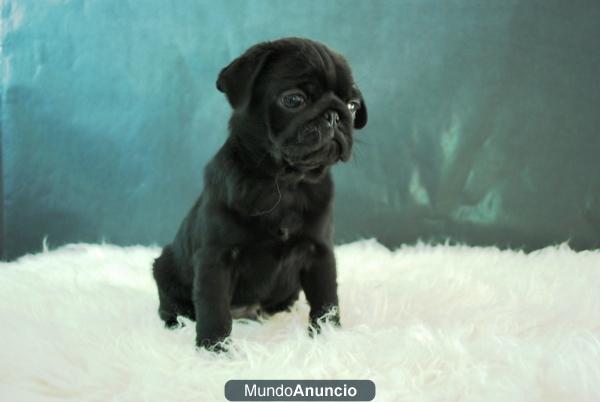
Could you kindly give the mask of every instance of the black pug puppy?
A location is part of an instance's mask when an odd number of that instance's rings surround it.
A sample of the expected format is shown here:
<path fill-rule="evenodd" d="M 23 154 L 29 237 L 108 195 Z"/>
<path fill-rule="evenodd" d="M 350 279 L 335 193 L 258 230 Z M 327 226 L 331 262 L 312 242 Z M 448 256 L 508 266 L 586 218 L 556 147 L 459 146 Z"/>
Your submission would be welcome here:
<path fill-rule="evenodd" d="M 301 38 L 287 38 L 253 46 L 221 71 L 216 84 L 219 91 L 224 92 L 233 109 L 229 138 L 204 170 L 204 190 L 182 224 L 172 244 L 165 247 L 152 268 L 159 292 L 159 315 L 169 328 L 175 326 L 179 314 L 196 320 L 197 346 L 212 348 L 231 334 L 232 318 L 255 317 L 257 313 L 270 314 L 286 310 L 296 301 L 302 288 L 310 307 L 310 327 L 318 331 L 319 319 L 325 315 L 335 324 L 339 325 L 336 271 L 332 240 L 332 206 L 333 186 L 329 168 L 338 161 L 350 159 L 354 129 L 362 128 L 367 123 L 367 109 L 345 59 L 321 43 Z"/>

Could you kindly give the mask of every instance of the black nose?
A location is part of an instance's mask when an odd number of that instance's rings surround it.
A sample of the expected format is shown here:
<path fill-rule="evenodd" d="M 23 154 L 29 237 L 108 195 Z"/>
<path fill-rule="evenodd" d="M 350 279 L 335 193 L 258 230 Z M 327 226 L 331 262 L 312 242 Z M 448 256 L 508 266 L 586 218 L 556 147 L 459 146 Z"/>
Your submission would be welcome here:
<path fill-rule="evenodd" d="M 326 120 L 329 127 L 336 127 L 340 120 L 339 116 L 337 112 L 333 110 L 329 110 L 325 112 L 323 116 L 325 120 Z"/>

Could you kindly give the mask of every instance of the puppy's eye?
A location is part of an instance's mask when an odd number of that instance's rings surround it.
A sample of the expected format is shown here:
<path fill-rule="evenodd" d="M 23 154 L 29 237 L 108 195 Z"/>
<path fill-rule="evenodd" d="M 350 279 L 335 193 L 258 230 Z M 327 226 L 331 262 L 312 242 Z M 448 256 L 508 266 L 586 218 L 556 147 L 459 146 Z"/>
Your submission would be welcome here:
<path fill-rule="evenodd" d="M 283 106 L 289 109 L 296 109 L 302 107 L 306 103 L 306 99 L 305 95 L 299 92 L 296 92 L 283 95 L 281 99 L 281 102 Z"/>
<path fill-rule="evenodd" d="M 347 105 L 349 110 L 353 116 L 354 116 L 356 112 L 360 109 L 360 102 L 356 100 L 350 100 Z"/>

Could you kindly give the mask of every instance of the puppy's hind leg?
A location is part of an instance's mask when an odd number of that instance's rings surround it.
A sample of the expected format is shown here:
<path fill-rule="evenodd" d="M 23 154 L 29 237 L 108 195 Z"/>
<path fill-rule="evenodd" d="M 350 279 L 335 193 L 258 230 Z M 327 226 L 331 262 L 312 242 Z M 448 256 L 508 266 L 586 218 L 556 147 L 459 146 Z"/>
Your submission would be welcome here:
<path fill-rule="evenodd" d="M 186 287 L 181 284 L 176 275 L 177 268 L 171 248 L 168 246 L 163 249 L 161 256 L 154 261 L 153 268 L 153 275 L 158 287 L 159 303 L 158 315 L 164 321 L 167 328 L 174 328 L 179 326 L 177 319 L 177 315 L 183 315 L 194 320 L 194 308 L 191 299 L 189 289 L 186 293 Z"/>

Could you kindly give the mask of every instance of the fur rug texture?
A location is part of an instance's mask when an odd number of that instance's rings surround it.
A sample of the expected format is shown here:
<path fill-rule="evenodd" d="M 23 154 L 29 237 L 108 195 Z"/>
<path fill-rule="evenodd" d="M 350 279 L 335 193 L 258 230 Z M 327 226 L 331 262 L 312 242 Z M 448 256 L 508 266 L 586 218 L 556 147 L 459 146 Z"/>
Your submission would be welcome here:
<path fill-rule="evenodd" d="M 280 313 L 262 322 L 235 321 L 232 333 L 234 348 L 230 353 L 217 355 L 194 349 L 194 325 L 188 320 L 182 329 L 166 330 L 157 316 L 157 292 L 151 276 L 151 262 L 159 253 L 159 248 L 76 244 L 0 264 L 0 401 L 224 401 L 224 383 L 231 379 L 372 379 L 376 385 L 376 401 L 545 401 L 600 401 L 600 251 L 573 252 L 566 244 L 527 254 L 490 248 L 417 245 L 390 251 L 372 239 L 337 247 L 340 303 L 343 329 L 327 328 L 316 340 L 307 337 L 307 305 L 302 298 L 290 313 Z"/>

